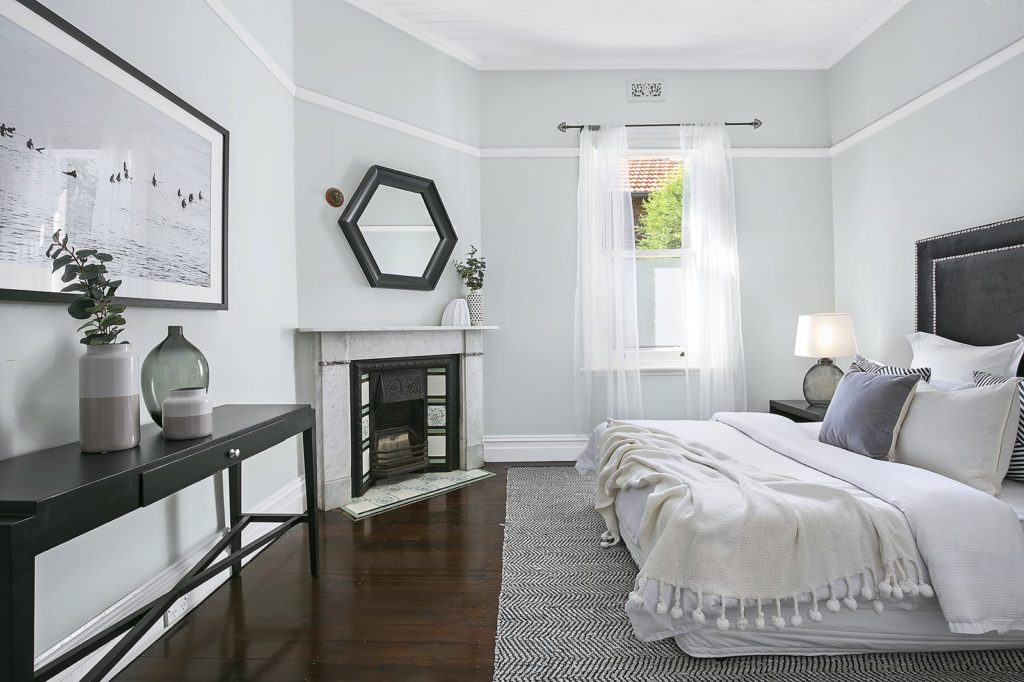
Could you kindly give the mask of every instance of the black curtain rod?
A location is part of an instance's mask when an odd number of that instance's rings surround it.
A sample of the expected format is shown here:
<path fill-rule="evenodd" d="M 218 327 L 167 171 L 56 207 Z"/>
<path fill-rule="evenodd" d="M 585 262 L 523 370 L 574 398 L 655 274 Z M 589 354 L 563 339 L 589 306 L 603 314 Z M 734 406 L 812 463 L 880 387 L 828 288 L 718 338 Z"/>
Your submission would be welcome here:
<path fill-rule="evenodd" d="M 624 126 L 627 128 L 656 127 L 668 127 L 689 126 L 698 125 L 694 123 L 658 123 L 656 124 L 628 124 Z M 763 122 L 756 118 L 748 122 L 725 122 L 724 125 L 729 126 L 749 126 L 755 129 L 760 128 Z M 560 132 L 565 132 L 570 129 L 583 131 L 584 125 L 569 125 L 563 121 L 556 126 Z"/>

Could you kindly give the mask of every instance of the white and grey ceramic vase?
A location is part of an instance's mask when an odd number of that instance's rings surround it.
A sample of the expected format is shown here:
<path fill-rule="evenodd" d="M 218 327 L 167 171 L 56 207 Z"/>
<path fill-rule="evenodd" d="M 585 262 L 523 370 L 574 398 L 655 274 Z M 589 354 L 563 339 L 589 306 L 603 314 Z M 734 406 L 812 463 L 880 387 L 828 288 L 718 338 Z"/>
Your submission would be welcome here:
<path fill-rule="evenodd" d="M 483 326 L 484 322 L 484 300 L 483 293 L 479 290 L 470 290 L 467 295 L 466 299 L 469 310 L 470 322 L 471 326 Z"/>
<path fill-rule="evenodd" d="M 138 364 L 129 343 L 87 346 L 79 361 L 80 424 L 80 445 L 83 452 L 92 453 L 116 451 L 136 447 L 140 440 L 140 400 L 137 368 Z"/>
<path fill-rule="evenodd" d="M 200 438 L 211 435 L 213 427 L 212 407 L 204 387 L 189 387 L 169 390 L 169 395 L 162 403 L 163 431 L 164 438 L 170 440 L 182 440 Z"/>

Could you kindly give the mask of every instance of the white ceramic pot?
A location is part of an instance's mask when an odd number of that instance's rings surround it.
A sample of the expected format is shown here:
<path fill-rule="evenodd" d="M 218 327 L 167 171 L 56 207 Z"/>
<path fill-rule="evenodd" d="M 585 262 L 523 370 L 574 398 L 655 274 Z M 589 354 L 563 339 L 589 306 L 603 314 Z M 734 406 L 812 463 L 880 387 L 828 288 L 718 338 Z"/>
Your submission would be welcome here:
<path fill-rule="evenodd" d="M 470 322 L 470 316 L 466 300 L 464 299 L 453 299 L 446 307 L 443 313 L 441 322 L 442 326 L 449 326 L 460 327 L 469 326 Z"/>
<path fill-rule="evenodd" d="M 211 435 L 213 429 L 212 406 L 204 388 L 200 387 L 171 389 L 169 395 L 162 403 L 162 421 L 164 438 L 170 440 L 182 440 L 200 438 Z"/>
<path fill-rule="evenodd" d="M 83 452 L 92 453 L 122 450 L 138 446 L 140 439 L 140 403 L 138 373 L 138 363 L 128 343 L 87 346 L 79 361 L 80 423 L 80 445 Z"/>
<path fill-rule="evenodd" d="M 469 310 L 470 322 L 472 326 L 484 326 L 484 300 L 482 292 L 478 290 L 470 290 L 467 295 L 466 299 Z"/>

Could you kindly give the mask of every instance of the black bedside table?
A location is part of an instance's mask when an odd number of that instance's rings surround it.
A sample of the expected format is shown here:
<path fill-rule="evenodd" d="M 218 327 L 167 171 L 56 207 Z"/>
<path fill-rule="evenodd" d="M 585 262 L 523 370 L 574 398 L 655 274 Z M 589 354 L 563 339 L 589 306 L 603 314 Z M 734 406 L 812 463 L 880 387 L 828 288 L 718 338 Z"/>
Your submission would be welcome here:
<path fill-rule="evenodd" d="M 820 422 L 823 420 L 827 407 L 810 406 L 805 400 L 771 400 L 769 404 L 770 409 L 770 413 L 784 416 L 796 422 Z"/>

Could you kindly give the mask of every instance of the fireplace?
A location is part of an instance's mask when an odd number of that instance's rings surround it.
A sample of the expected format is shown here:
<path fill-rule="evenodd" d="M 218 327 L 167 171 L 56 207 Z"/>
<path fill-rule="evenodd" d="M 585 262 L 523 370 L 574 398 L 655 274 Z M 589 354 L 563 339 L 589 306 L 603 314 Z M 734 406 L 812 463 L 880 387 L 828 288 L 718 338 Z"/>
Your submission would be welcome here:
<path fill-rule="evenodd" d="M 378 482 L 423 471 L 450 471 L 459 468 L 460 441 L 460 398 L 459 355 L 352 360 L 351 367 L 352 496 L 359 496 Z"/>
<path fill-rule="evenodd" d="M 314 404 L 318 417 L 318 428 L 315 435 L 320 488 L 319 503 L 322 509 L 333 509 L 346 504 L 370 483 L 363 475 L 371 468 L 369 442 L 363 436 L 363 388 L 367 391 L 367 407 L 371 388 L 369 377 L 371 371 L 385 369 L 396 370 L 411 369 L 427 371 L 427 415 L 426 436 L 428 468 L 473 469 L 483 466 L 483 404 L 484 336 L 495 331 L 497 327 L 383 326 L 379 327 L 328 327 L 300 329 L 300 342 L 297 346 L 298 362 L 309 367 L 310 371 L 301 375 L 297 393 Z M 440 369 L 444 369 L 444 395 L 438 393 Z M 426 364 L 393 366 L 416 360 Z"/>

